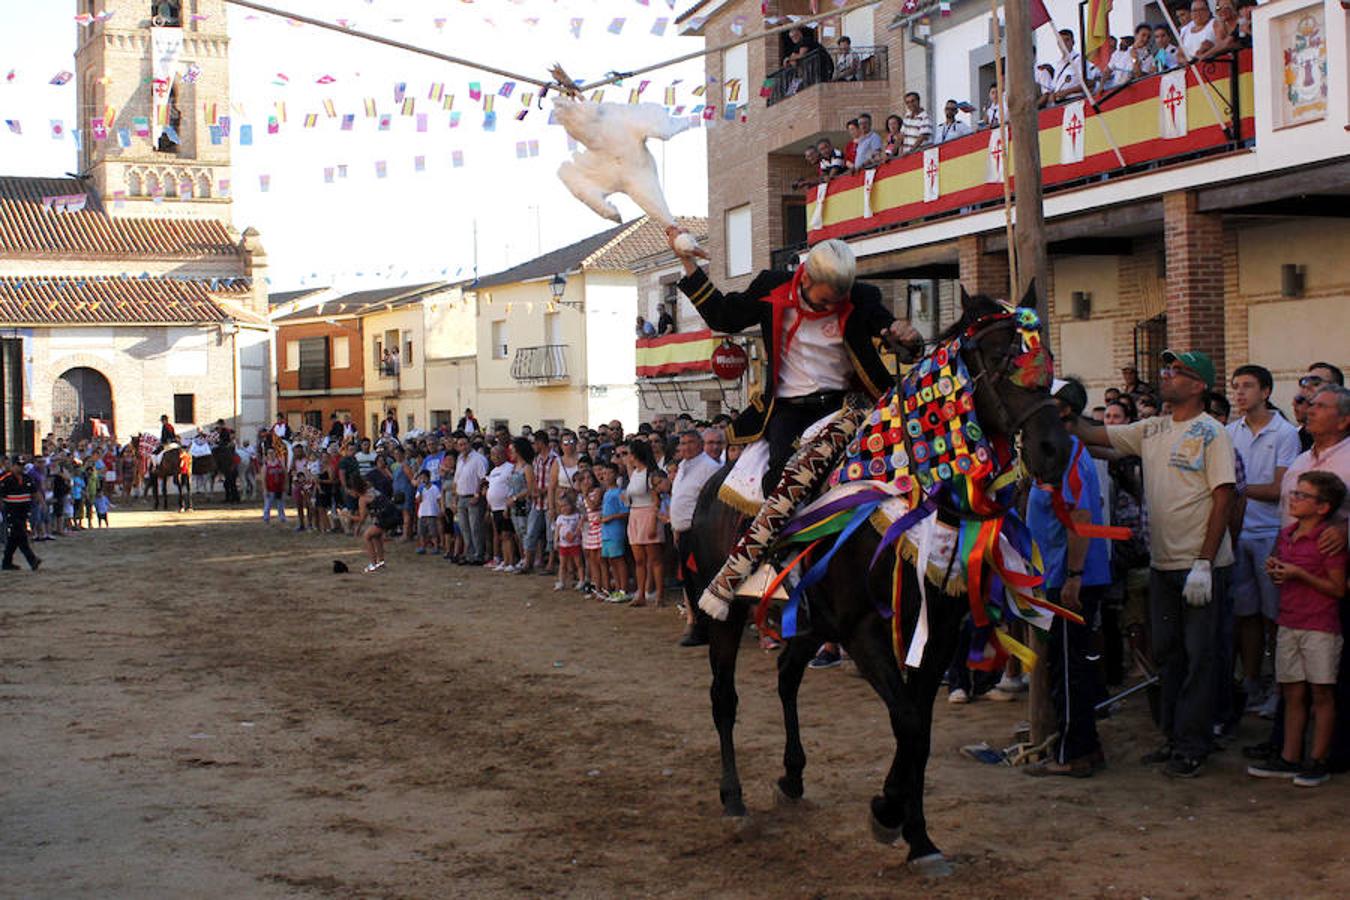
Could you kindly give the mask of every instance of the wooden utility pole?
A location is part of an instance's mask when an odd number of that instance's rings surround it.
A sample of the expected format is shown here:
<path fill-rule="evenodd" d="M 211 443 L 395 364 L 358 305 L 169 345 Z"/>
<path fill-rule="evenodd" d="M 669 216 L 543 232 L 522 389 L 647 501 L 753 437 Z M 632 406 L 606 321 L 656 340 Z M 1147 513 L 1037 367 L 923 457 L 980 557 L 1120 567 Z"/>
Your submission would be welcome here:
<path fill-rule="evenodd" d="M 1049 283 L 1042 196 L 1042 185 L 1037 107 L 1039 92 L 1035 83 L 1033 41 L 1027 0 L 1007 0 L 1005 7 L 1007 52 L 1005 82 L 1008 91 L 1009 123 L 1011 127 L 1011 156 L 1015 187 L 1017 278 L 1014 302 L 1019 301 L 1034 278 L 1037 297 L 1037 309 L 1044 324 L 1049 322 L 1047 287 Z"/>
<path fill-rule="evenodd" d="M 1048 297 L 1049 272 L 1044 223 L 1037 101 L 1039 94 L 1034 76 L 1033 37 L 1028 0 L 1005 0 L 1007 60 L 1004 80 L 1008 91 L 1008 113 L 1012 141 L 1011 156 L 1015 186 L 1017 280 L 1013 302 L 1019 302 L 1034 281 L 1036 294 L 1036 306 L 1047 342 L 1049 320 Z M 1030 675 L 1029 719 L 1033 744 L 1040 744 L 1056 730 L 1056 720 L 1051 703 L 1048 670 L 1043 663 L 1048 648 L 1045 640 L 1032 630 L 1031 646 L 1041 661 Z"/>

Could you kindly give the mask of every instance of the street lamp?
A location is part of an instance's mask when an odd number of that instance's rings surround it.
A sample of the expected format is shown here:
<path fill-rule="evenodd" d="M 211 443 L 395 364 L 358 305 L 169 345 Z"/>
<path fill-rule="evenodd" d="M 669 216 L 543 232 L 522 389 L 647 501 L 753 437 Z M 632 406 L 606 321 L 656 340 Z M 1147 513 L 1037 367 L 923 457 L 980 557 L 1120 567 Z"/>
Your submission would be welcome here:
<path fill-rule="evenodd" d="M 549 283 L 549 287 L 554 303 L 563 305 L 578 310 L 582 307 L 582 301 L 575 300 L 571 301 L 566 301 L 562 299 L 566 289 L 566 277 L 561 273 L 556 273 Z"/>

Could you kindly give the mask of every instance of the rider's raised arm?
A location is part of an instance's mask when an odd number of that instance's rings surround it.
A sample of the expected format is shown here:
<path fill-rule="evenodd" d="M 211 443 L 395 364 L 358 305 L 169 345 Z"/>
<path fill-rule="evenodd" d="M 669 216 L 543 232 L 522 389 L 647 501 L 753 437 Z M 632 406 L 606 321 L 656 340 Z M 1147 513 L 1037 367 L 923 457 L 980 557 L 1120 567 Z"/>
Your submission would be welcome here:
<path fill-rule="evenodd" d="M 678 287 L 689 299 L 699 314 L 712 329 L 726 333 L 734 333 L 762 323 L 765 309 L 764 303 L 772 291 L 792 277 L 788 272 L 761 271 L 744 292 L 723 293 L 714 286 L 703 268 L 699 267 L 678 282 Z"/>

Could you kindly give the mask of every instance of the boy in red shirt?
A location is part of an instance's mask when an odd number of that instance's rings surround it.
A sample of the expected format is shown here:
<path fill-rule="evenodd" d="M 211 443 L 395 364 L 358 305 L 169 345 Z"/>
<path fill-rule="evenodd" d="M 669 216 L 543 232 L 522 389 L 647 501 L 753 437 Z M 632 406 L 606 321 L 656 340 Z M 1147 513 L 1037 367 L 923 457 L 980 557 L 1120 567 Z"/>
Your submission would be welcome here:
<path fill-rule="evenodd" d="M 1267 560 L 1266 569 L 1280 590 L 1275 670 L 1285 701 L 1284 745 L 1280 756 L 1268 762 L 1249 766 L 1248 773 L 1257 777 L 1290 777 L 1299 786 L 1315 787 L 1329 780 L 1327 761 L 1334 730 L 1335 703 L 1334 692 L 1343 640 L 1337 606 L 1346 586 L 1346 551 L 1325 557 L 1317 548 L 1317 539 L 1346 497 L 1346 487 L 1339 477 L 1329 472 L 1313 470 L 1299 477 L 1296 489 L 1289 493 L 1288 512 L 1296 521 L 1279 534 L 1275 555 Z M 1306 697 L 1310 684 L 1314 719 L 1313 743 L 1307 763 L 1300 765 L 1303 736 L 1307 722 Z"/>

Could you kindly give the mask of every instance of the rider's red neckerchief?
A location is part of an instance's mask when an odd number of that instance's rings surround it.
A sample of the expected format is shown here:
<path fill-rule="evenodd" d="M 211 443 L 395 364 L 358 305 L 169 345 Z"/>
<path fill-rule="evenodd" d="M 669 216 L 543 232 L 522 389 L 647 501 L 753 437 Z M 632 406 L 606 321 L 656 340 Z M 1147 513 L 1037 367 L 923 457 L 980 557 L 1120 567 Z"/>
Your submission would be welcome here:
<path fill-rule="evenodd" d="M 767 299 L 773 306 L 773 333 L 781 337 L 780 346 L 780 353 L 785 355 L 795 333 L 804 320 L 815 320 L 838 316 L 841 337 L 848 317 L 853 309 L 851 298 L 847 297 L 831 309 L 819 312 L 811 309 L 801 302 L 800 285 L 805 265 L 799 265 L 792 278 L 772 291 Z M 782 324 L 786 310 L 795 308 L 797 315 L 795 321 L 785 332 Z"/>

